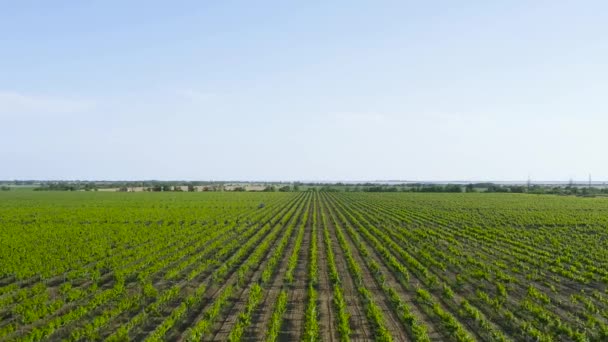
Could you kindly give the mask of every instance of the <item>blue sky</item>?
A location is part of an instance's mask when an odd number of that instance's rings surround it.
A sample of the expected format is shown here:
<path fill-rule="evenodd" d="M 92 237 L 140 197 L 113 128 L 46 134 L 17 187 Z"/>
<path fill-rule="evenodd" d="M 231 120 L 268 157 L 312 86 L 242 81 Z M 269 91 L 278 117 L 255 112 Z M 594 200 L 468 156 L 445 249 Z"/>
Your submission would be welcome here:
<path fill-rule="evenodd" d="M 608 141 L 608 2 L 602 1 L 343 1 L 272 2 L 232 1 L 18 1 L 2 3 L 0 14 L 0 179 L 231 179 L 254 180 L 519 180 L 528 178 L 547 180 L 586 179 L 590 172 L 595 179 L 608 179 L 608 158 L 604 157 Z"/>

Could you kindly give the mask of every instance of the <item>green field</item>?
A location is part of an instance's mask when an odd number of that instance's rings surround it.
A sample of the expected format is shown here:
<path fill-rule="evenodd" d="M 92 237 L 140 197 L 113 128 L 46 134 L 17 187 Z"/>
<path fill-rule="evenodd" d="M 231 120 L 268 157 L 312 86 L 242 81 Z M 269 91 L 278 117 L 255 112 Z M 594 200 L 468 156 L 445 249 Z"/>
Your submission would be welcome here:
<path fill-rule="evenodd" d="M 70 340 L 223 341 L 430 341 L 607 341 L 608 335 L 608 199 L 524 194 L 339 193 L 310 191 L 283 193 L 132 193 L 0 191 L 0 341 Z"/>

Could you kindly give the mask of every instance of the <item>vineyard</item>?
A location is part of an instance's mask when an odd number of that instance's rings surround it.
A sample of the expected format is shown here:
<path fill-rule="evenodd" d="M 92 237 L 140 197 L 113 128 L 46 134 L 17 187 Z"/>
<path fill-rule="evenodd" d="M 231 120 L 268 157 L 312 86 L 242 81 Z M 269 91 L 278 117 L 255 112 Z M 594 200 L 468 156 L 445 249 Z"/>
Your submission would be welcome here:
<path fill-rule="evenodd" d="M 44 192 L 0 192 L 0 341 L 66 340 L 71 341 L 427 341 L 608 341 L 608 199 L 524 194 L 463 194 L 326 192 L 157 193 Z"/>

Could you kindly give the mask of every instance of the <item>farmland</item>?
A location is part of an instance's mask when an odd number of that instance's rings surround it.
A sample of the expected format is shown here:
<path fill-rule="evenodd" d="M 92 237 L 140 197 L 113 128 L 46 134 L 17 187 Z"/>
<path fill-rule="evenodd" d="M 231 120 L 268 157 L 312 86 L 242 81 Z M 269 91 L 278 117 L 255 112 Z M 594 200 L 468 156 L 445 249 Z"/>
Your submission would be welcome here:
<path fill-rule="evenodd" d="M 305 191 L 284 193 L 150 193 L 36 192 L 20 191 L 0 194 L 0 341 L 68 340 L 147 341 L 600 341 L 608 340 L 608 199 L 524 194 L 359 193 Z"/>

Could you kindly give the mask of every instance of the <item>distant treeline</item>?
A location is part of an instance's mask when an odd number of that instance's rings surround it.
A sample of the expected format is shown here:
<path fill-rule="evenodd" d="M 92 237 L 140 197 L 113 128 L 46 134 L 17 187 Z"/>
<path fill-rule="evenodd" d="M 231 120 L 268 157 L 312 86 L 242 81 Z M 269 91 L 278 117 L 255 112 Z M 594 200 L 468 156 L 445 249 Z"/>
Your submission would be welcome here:
<path fill-rule="evenodd" d="M 77 191 L 81 190 L 88 191 L 95 191 L 99 189 L 95 183 L 85 183 L 55 182 L 45 183 L 41 184 L 33 189 L 35 191 Z"/>
<path fill-rule="evenodd" d="M 5 184 L 21 186 L 32 186 L 34 191 L 97 191 L 101 189 L 116 189 L 121 192 L 128 192 L 133 190 L 155 192 L 168 192 L 225 191 L 233 191 L 237 192 L 252 191 L 246 187 L 252 184 L 259 185 L 255 188 L 260 188 L 259 183 L 242 183 L 218 182 L 189 182 L 171 181 L 167 182 L 163 181 L 112 182 L 93 182 L 71 181 L 45 181 L 47 182 L 26 183 L 20 181 L 18 185 L 13 182 L 5 182 Z M 255 191 L 274 192 L 284 192 L 299 191 L 299 183 L 274 183 L 261 187 L 261 190 L 255 190 Z M 10 186 L 4 185 L 1 190 L 11 190 Z"/>
<path fill-rule="evenodd" d="M 34 191 L 97 191 L 101 189 L 114 189 L 125 192 L 130 191 L 169 192 L 223 191 L 233 191 L 237 192 L 252 191 L 275 192 L 312 191 L 339 192 L 409 192 L 432 193 L 471 193 L 475 192 L 494 193 L 519 193 L 542 194 L 574 195 L 583 196 L 608 195 L 608 187 L 587 187 L 571 184 L 560 186 L 553 186 L 533 184 L 527 185 L 509 185 L 490 183 L 451 184 L 417 183 L 384 184 L 372 183 L 335 183 L 271 182 L 265 183 L 194 181 L 57 181 L 0 181 L 0 190 L 5 191 L 11 190 L 13 186 L 32 186 Z"/>
<path fill-rule="evenodd" d="M 330 186 L 326 185 L 318 188 L 323 191 L 369 192 L 410 192 L 433 193 L 471 193 L 475 192 L 492 193 L 520 193 L 543 194 L 574 195 L 581 195 L 583 196 L 608 194 L 608 187 L 583 187 L 570 185 L 564 186 L 522 185 L 503 185 L 491 183 L 473 183 L 464 185 L 460 184 L 444 184 L 446 185 L 416 183 L 393 185 L 361 184 L 355 185 L 338 183 Z"/>
<path fill-rule="evenodd" d="M 563 186 L 529 185 L 504 185 L 492 183 L 449 184 L 410 183 L 406 184 L 380 185 L 372 183 L 350 184 L 338 183 L 329 185 L 315 184 L 309 184 L 303 183 L 302 187 L 321 191 L 336 192 L 409 192 L 432 193 L 517 193 L 544 194 L 571 195 L 585 196 L 608 195 L 608 187 L 590 187 L 576 186 L 571 184 Z"/>

